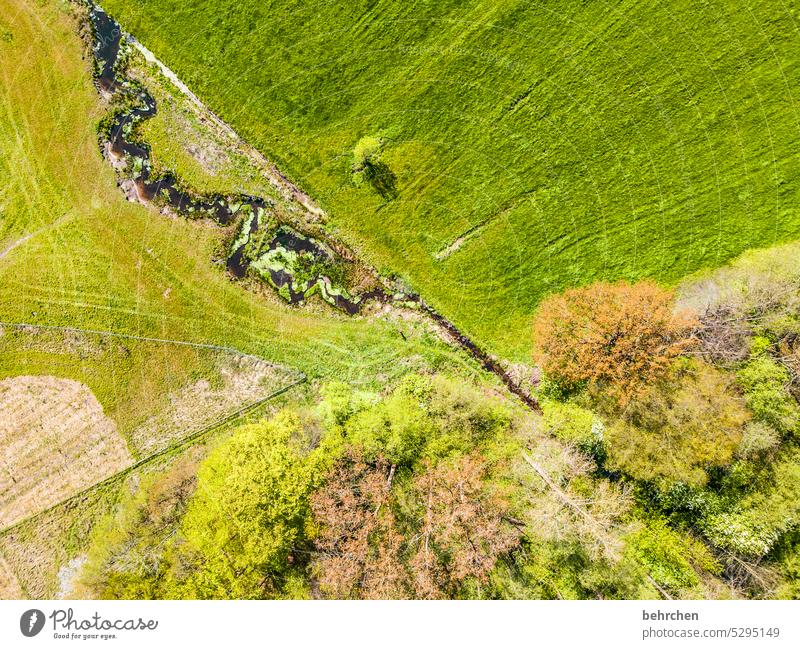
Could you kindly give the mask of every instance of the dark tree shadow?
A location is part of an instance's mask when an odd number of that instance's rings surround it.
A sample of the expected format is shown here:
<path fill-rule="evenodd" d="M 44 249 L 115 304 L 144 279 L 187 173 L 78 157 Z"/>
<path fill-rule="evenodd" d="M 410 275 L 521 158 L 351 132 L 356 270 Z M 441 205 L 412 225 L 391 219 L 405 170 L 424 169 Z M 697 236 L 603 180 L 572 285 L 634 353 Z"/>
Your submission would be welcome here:
<path fill-rule="evenodd" d="M 396 187 L 396 176 L 383 161 L 369 161 L 364 164 L 364 177 L 377 193 L 385 200 L 390 200 L 395 199 L 398 195 L 398 191 Z"/>

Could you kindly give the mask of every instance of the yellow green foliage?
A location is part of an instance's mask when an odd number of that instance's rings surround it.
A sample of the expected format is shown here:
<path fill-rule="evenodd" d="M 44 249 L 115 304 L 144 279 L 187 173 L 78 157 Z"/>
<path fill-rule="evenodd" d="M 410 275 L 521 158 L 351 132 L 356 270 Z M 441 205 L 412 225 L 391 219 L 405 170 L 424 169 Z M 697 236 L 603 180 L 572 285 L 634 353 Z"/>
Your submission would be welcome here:
<path fill-rule="evenodd" d="M 366 166 L 374 161 L 382 146 L 382 141 L 379 137 L 367 135 L 361 138 L 356 144 L 353 150 L 353 170 L 357 172 L 363 170 Z"/>
<path fill-rule="evenodd" d="M 673 530 L 661 519 L 648 520 L 646 526 L 627 536 L 626 553 L 646 568 L 651 577 L 660 585 L 672 591 L 680 591 L 697 586 L 699 581 L 697 571 L 703 571 L 715 573 L 720 571 L 721 567 L 702 543 L 692 537 Z"/>
<path fill-rule="evenodd" d="M 707 469 L 714 466 L 724 466 L 730 462 L 741 440 L 744 426 L 749 418 L 744 402 L 727 375 L 703 363 L 695 362 L 677 369 L 670 380 L 659 382 L 651 386 L 630 403 L 622 418 L 605 430 L 610 465 L 636 478 L 644 480 L 664 479 L 702 486 L 707 480 Z"/>
<path fill-rule="evenodd" d="M 741 554 L 758 557 L 769 553 L 783 534 L 797 527 L 800 522 L 800 452 L 794 449 L 788 451 L 774 463 L 767 479 L 763 479 L 752 491 L 737 500 L 732 510 L 714 514 L 701 522 L 704 533 L 715 546 Z"/>
<path fill-rule="evenodd" d="M 783 434 L 797 433 L 800 422 L 800 409 L 786 389 L 790 382 L 789 372 L 774 360 L 766 355 L 760 355 L 748 362 L 738 373 L 738 379 L 745 393 L 747 404 L 756 419 L 765 422 Z"/>

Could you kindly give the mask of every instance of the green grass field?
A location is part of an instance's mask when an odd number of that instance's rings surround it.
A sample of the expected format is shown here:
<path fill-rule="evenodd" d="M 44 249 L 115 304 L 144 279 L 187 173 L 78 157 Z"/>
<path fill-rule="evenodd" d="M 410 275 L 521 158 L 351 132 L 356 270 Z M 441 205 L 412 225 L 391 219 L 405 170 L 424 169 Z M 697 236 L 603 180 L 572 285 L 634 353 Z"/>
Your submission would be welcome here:
<path fill-rule="evenodd" d="M 223 231 L 210 224 L 168 218 L 151 209 L 126 202 L 115 182 L 114 172 L 101 156 L 94 127 L 104 111 L 90 78 L 90 57 L 82 58 L 83 46 L 77 35 L 77 23 L 66 15 L 66 6 L 56 1 L 40 6 L 16 0 L 0 0 L 0 56 L 4 62 L 0 70 L 0 197 L 0 321 L 69 326 L 229 346 L 304 371 L 311 379 L 334 376 L 360 382 L 384 381 L 409 369 L 466 363 L 434 336 L 406 324 L 346 317 L 323 307 L 301 310 L 289 308 L 267 290 L 260 296 L 231 282 L 222 265 L 211 262 L 223 249 Z"/>
<path fill-rule="evenodd" d="M 179 74 L 217 112 L 272 159 L 330 212 L 332 227 L 379 269 L 399 273 L 445 314 L 497 354 L 524 359 L 530 349 L 529 319 L 539 300 L 549 292 L 599 279 L 654 277 L 670 283 L 699 268 L 716 266 L 746 249 L 800 236 L 800 167 L 797 88 L 800 81 L 797 8 L 772 0 L 657 3 L 653 0 L 579 3 L 560 1 L 536 4 L 514 0 L 312 3 L 278 0 L 152 1 L 108 0 L 103 6 Z M 385 137 L 384 161 L 396 177 L 398 197 L 387 202 L 368 186 L 355 187 L 350 175 L 351 151 L 360 137 L 371 134 Z M 467 232 L 463 244 L 447 256 L 439 255 Z"/>
<path fill-rule="evenodd" d="M 134 51 L 128 60 L 128 74 L 145 85 L 161 109 L 152 117 L 146 120 L 140 127 L 141 138 L 150 145 L 155 168 L 175 173 L 182 182 L 196 191 L 207 194 L 219 193 L 228 195 L 242 193 L 271 199 L 279 203 L 280 197 L 276 190 L 242 152 L 239 145 L 214 129 L 213 125 L 201 122 L 195 107 L 172 83 L 163 76 L 154 64 L 148 64 L 140 54 Z"/>

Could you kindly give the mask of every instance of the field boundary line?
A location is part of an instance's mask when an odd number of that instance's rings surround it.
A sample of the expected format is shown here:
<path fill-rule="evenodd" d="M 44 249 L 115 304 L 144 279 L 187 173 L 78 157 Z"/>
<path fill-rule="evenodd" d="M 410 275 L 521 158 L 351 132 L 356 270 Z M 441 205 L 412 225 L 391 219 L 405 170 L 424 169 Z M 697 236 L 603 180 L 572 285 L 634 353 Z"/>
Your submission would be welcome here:
<path fill-rule="evenodd" d="M 190 446 L 205 436 L 226 425 L 256 410 L 271 400 L 306 382 L 307 378 L 303 376 L 290 384 L 282 387 L 263 398 L 244 406 L 236 411 L 218 419 L 211 423 L 196 430 L 173 442 L 162 449 L 144 458 L 90 486 L 83 489 L 40 511 L 35 513 L 0 530 L 0 538 L 33 521 L 40 517 L 84 496 L 98 488 L 112 484 L 136 470 L 141 468 L 181 448 Z"/>
<path fill-rule="evenodd" d="M 107 336 L 138 341 L 169 344 L 226 352 L 261 362 L 276 368 L 280 368 L 305 378 L 305 374 L 300 370 L 271 361 L 250 353 L 244 352 L 231 347 L 209 343 L 200 343 L 182 340 L 170 339 L 135 335 L 102 330 L 53 325 L 48 325 L 20 322 L 10 322 L 0 321 L 0 327 L 7 327 L 19 329 L 31 328 L 74 333 L 83 333 Z"/>

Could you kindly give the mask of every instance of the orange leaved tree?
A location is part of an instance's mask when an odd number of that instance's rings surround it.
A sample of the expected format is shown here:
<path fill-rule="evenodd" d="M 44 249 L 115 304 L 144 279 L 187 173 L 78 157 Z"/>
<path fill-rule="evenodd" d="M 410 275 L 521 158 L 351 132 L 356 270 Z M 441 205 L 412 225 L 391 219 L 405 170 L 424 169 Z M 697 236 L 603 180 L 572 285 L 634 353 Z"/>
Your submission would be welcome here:
<path fill-rule="evenodd" d="M 548 297 L 540 304 L 534 323 L 534 359 L 548 377 L 564 385 L 586 384 L 594 388 L 601 388 L 623 405 L 645 385 L 665 375 L 673 360 L 691 346 L 690 333 L 695 321 L 688 313 L 676 313 L 673 308 L 673 293 L 648 280 L 633 284 L 622 282 L 613 283 L 601 282 Z"/>

